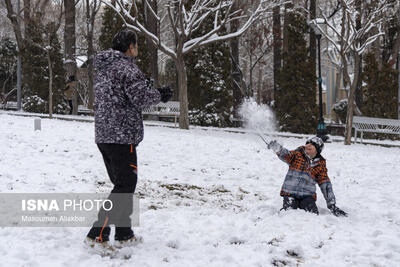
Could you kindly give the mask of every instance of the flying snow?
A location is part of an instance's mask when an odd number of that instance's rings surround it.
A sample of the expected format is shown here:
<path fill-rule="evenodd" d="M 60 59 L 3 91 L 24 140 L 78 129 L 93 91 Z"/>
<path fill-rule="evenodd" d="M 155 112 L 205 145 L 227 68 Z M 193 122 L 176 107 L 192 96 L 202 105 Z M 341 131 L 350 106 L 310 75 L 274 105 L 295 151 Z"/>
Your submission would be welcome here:
<path fill-rule="evenodd" d="M 270 134 L 276 131 L 276 122 L 274 113 L 271 108 L 267 105 L 263 104 L 259 104 L 252 98 L 248 98 L 243 101 L 240 107 L 239 112 L 241 118 L 244 122 L 245 128 L 256 133 L 263 134 Z"/>

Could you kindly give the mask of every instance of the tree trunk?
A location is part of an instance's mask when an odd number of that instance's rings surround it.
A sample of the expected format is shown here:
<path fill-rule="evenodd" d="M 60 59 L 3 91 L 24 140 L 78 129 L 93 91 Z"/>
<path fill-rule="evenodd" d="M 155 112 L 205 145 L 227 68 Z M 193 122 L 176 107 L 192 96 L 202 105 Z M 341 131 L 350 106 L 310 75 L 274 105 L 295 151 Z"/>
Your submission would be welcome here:
<path fill-rule="evenodd" d="M 18 14 L 15 13 L 12 4 L 11 0 L 5 0 L 5 2 L 7 10 L 7 16 L 9 19 L 12 25 L 15 36 L 17 42 L 18 50 L 19 52 L 23 51 L 24 43 L 22 33 L 21 26 L 18 19 Z"/>
<path fill-rule="evenodd" d="M 363 107 L 362 106 L 363 99 L 362 94 L 362 84 L 361 77 L 360 77 L 362 73 L 362 55 L 360 55 L 358 70 L 355 70 L 355 72 L 358 75 L 357 80 L 355 96 L 355 100 L 358 107 L 359 108 Z M 362 11 L 363 13 L 362 6 L 362 1 L 360 0 L 356 0 L 355 3 L 357 11 L 358 11 L 356 16 L 356 29 L 359 30 L 361 29 L 362 25 L 361 26 L 362 20 Z M 362 40 L 359 41 L 362 42 Z"/>
<path fill-rule="evenodd" d="M 25 39 L 29 39 L 30 40 L 29 32 L 30 18 L 31 5 L 30 0 L 24 0 L 24 31 Z"/>
<path fill-rule="evenodd" d="M 187 76 L 185 64 L 183 56 L 183 54 L 179 53 L 178 52 L 176 61 L 175 62 L 176 67 L 178 75 L 179 95 L 180 106 L 179 127 L 182 129 L 189 129 L 188 105 L 187 83 Z"/>
<path fill-rule="evenodd" d="M 257 103 L 260 104 L 262 103 L 262 83 L 263 85 L 262 76 L 262 71 L 263 69 L 260 64 L 259 66 L 258 73 L 258 84 L 257 88 L 258 86 L 257 95 Z"/>
<path fill-rule="evenodd" d="M 53 72 L 51 59 L 50 54 L 50 50 L 48 49 L 46 50 L 47 56 L 48 65 L 49 71 L 49 103 L 48 101 L 49 109 L 49 118 L 52 118 L 53 116 L 53 108 L 52 110 L 53 104 L 53 88 L 52 90 L 53 82 Z"/>
<path fill-rule="evenodd" d="M 372 48 L 373 53 L 376 61 L 378 64 L 378 69 L 381 70 L 382 66 L 381 46 L 381 39 L 379 36 L 373 43 L 371 48 Z M 371 34 L 373 35 L 378 33 L 378 29 L 375 27 L 371 30 Z"/>
<path fill-rule="evenodd" d="M 250 95 L 250 97 L 253 97 L 254 96 L 253 83 L 253 59 L 251 55 L 249 57 L 249 62 L 250 60 L 249 65 L 250 65 L 249 72 L 249 86 L 248 91 Z"/>
<path fill-rule="evenodd" d="M 316 42 L 316 36 L 314 31 L 312 29 L 310 32 L 310 48 L 309 46 L 310 52 L 310 60 L 311 66 L 313 73 L 316 73 L 316 67 L 317 63 L 316 58 L 316 49 L 317 51 Z M 310 20 L 314 20 L 316 17 L 316 0 L 311 0 L 310 3 Z M 314 88 L 318 88 L 318 84 L 316 80 L 315 86 L 317 86 Z"/>
<path fill-rule="evenodd" d="M 279 74 L 281 69 L 282 51 L 281 29 L 281 26 L 280 5 L 279 7 L 274 7 L 273 12 L 273 64 L 274 86 L 274 94 L 275 96 L 276 92 L 278 86 L 278 82 Z"/>
<path fill-rule="evenodd" d="M 342 77 L 342 71 L 343 71 L 342 69 L 338 69 L 337 73 L 336 74 L 336 79 L 334 93 L 335 91 L 335 101 L 336 103 L 340 100 L 339 97 L 341 83 Z"/>
<path fill-rule="evenodd" d="M 290 19 L 291 21 L 291 14 L 289 13 L 293 12 L 290 10 L 293 9 L 293 4 L 291 3 L 286 3 L 285 6 L 284 18 L 283 33 L 283 44 L 282 42 L 283 55 L 287 54 L 288 50 L 288 25 L 291 25 Z"/>
<path fill-rule="evenodd" d="M 346 58 L 346 56 L 344 55 L 341 56 L 343 63 L 343 70 L 342 74 L 343 76 L 344 86 L 346 89 L 349 85 L 351 86 L 352 82 L 351 84 L 351 79 L 348 72 L 348 64 Z"/>
<path fill-rule="evenodd" d="M 88 49 L 87 53 L 88 63 L 87 67 L 88 75 L 88 107 L 89 109 L 93 109 L 94 95 L 94 91 L 93 80 L 94 72 L 93 59 L 94 55 L 93 38 L 93 31 L 90 36 L 88 38 Z"/>
<path fill-rule="evenodd" d="M 65 64 L 66 75 L 67 79 L 72 76 L 76 77 L 76 68 L 75 51 L 76 47 L 75 24 L 75 0 L 64 0 L 65 15 L 65 19 L 64 42 Z M 78 100 L 78 95 L 75 87 L 73 97 L 73 114 L 75 115 L 77 114 Z"/>
<path fill-rule="evenodd" d="M 396 56 L 397 62 L 398 77 L 397 81 L 398 85 L 398 92 L 397 96 L 398 104 L 398 115 L 397 119 L 400 120 L 400 67 L 399 58 L 400 40 L 400 9 L 396 12 L 398 12 L 397 17 L 397 31 L 398 29 L 396 41 L 393 51 L 394 49 L 394 55 L 392 56 Z"/>
<path fill-rule="evenodd" d="M 151 76 L 154 81 L 154 86 L 155 88 L 159 87 L 158 76 L 158 50 L 157 46 L 153 45 L 153 43 L 149 41 L 145 42 L 148 44 L 149 50 L 149 72 Z M 145 13 L 145 23 L 150 32 L 154 34 L 155 36 L 159 36 L 159 27 L 157 19 L 154 16 L 151 12 L 146 4 L 143 4 L 146 6 L 144 7 Z M 151 7 L 156 14 L 158 9 L 157 0 L 152 0 L 148 1 Z"/>
<path fill-rule="evenodd" d="M 93 109 L 94 96 L 93 79 L 93 74 L 94 70 L 93 63 L 94 51 L 93 38 L 94 18 L 95 14 L 92 13 L 92 8 L 91 8 L 89 0 L 86 0 L 86 16 L 87 36 L 86 36 L 88 44 L 87 56 L 87 60 L 88 82 L 88 107 L 89 109 Z"/>
<path fill-rule="evenodd" d="M 396 79 L 397 85 L 397 115 L 397 119 L 400 120 L 400 61 L 399 54 L 397 54 L 396 63 L 394 66 L 397 71 L 397 81 Z"/>
<path fill-rule="evenodd" d="M 358 73 L 360 61 L 360 57 L 357 53 L 354 56 L 354 61 L 355 68 L 354 79 L 351 85 L 349 94 L 346 121 L 345 146 L 346 145 L 350 145 L 351 143 L 352 130 L 353 116 L 355 108 L 355 94 L 358 82 L 359 73 Z"/>
<path fill-rule="evenodd" d="M 239 107 L 242 101 L 242 95 L 240 87 L 241 81 L 240 69 L 239 60 L 239 38 L 235 38 L 230 40 L 230 45 L 232 65 L 231 75 L 232 77 L 232 86 L 233 102 L 234 116 L 239 117 L 238 110 L 239 112 Z M 230 32 L 236 32 L 239 28 L 239 20 L 233 20 L 230 24 Z M 232 13 L 239 10 L 240 4 L 241 1 L 235 1 L 232 7 Z"/>
<path fill-rule="evenodd" d="M 393 68 L 396 68 L 396 60 L 398 59 L 400 47 L 400 12 L 400 8 L 396 17 L 397 17 L 396 26 L 397 32 L 397 36 L 396 36 L 392 50 L 392 55 L 391 57 L 393 62 L 390 63 L 393 65 Z M 377 39 L 380 40 L 380 38 Z"/>
<path fill-rule="evenodd" d="M 17 44 L 17 49 L 18 53 L 17 58 L 17 109 L 21 111 L 22 105 L 21 106 L 22 91 L 22 75 L 21 64 L 22 66 L 21 53 L 23 52 L 24 46 L 24 42 L 22 34 L 21 26 L 17 16 L 14 11 L 11 0 L 5 0 L 6 7 L 7 11 L 7 16 L 10 21 L 12 25 Z M 19 3 L 18 6 L 19 8 Z"/>

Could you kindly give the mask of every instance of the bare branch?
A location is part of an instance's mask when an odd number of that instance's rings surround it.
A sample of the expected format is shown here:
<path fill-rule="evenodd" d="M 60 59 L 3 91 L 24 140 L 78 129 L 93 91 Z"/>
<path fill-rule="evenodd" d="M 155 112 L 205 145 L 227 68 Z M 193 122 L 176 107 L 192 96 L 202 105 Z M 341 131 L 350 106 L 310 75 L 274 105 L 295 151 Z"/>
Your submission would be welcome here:
<path fill-rule="evenodd" d="M 167 5 L 168 16 L 174 33 L 176 39 L 180 38 L 179 37 L 179 35 L 176 25 L 176 20 L 175 22 L 172 15 L 171 6 L 169 5 Z"/>
<path fill-rule="evenodd" d="M 136 19 L 138 18 L 133 17 L 125 7 L 122 1 L 123 0 L 117 0 L 116 2 L 120 9 L 119 11 L 116 7 L 106 2 L 102 2 L 104 3 L 111 8 L 117 12 L 124 22 L 126 26 L 127 27 L 134 30 L 138 32 L 142 32 L 146 37 L 149 41 L 150 41 L 162 51 L 167 54 L 173 58 L 176 58 L 176 53 L 171 49 L 161 42 L 161 39 L 156 36 L 147 29 Z M 132 24 L 128 23 L 127 18 Z"/>
<path fill-rule="evenodd" d="M 157 18 L 155 19 L 160 22 L 161 21 L 160 17 L 156 14 L 152 7 L 148 2 L 148 0 L 143 1 L 145 2 L 145 4 L 150 11 L 150 13 L 155 17 L 153 18 Z"/>
<path fill-rule="evenodd" d="M 178 11 L 177 18 L 179 22 L 179 24 L 180 30 L 182 35 L 186 38 L 186 36 L 184 24 L 183 18 L 184 14 L 184 6 L 181 0 L 179 3 L 179 6 Z"/>
<path fill-rule="evenodd" d="M 7 11 L 7 16 L 9 19 L 13 27 L 14 32 L 16 39 L 19 51 L 21 51 L 23 47 L 24 44 L 23 39 L 21 28 L 21 26 L 18 20 L 18 16 L 15 14 L 11 0 L 5 0 Z"/>

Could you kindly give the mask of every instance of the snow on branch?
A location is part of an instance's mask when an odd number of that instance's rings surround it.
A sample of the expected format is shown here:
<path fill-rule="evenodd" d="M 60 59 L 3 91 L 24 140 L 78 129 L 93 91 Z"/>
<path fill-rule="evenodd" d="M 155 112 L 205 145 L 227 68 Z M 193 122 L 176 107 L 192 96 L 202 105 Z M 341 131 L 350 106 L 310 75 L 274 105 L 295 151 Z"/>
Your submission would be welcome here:
<path fill-rule="evenodd" d="M 147 7 L 151 14 L 155 17 L 157 21 L 161 21 L 160 17 L 157 15 L 151 6 L 148 2 L 147 0 L 144 1 Z"/>
<path fill-rule="evenodd" d="M 134 31 L 143 33 L 147 38 L 149 40 L 162 51 L 173 58 L 177 57 L 175 51 L 164 44 L 159 37 L 155 35 L 150 31 L 141 23 L 136 18 L 138 13 L 136 3 L 136 1 L 134 0 L 131 5 L 126 5 L 123 0 L 116 0 L 117 7 L 116 7 L 109 3 L 103 1 L 106 5 L 114 10 L 121 18 L 126 26 Z M 130 9 L 133 8 L 136 17 L 131 15 Z M 153 9 L 151 12 L 155 13 Z M 161 25 L 162 21 L 161 19 L 160 23 Z"/>
<path fill-rule="evenodd" d="M 183 53 L 188 53 L 197 47 L 202 46 L 216 42 L 231 39 L 239 36 L 243 34 L 250 26 L 253 23 L 262 15 L 266 13 L 271 11 L 273 7 L 284 4 L 284 1 L 265 1 L 261 0 L 255 11 L 250 11 L 248 15 L 241 15 L 239 11 L 231 12 L 233 4 L 233 1 L 221 1 L 219 6 L 210 11 L 215 14 L 215 16 L 212 30 L 202 36 L 189 40 L 185 42 L 184 47 Z M 218 34 L 225 25 L 234 20 L 241 19 L 246 18 L 247 19 L 237 31 L 232 33 L 220 35 Z M 221 13 L 225 13 L 224 17 L 219 19 Z M 225 9 L 225 12 L 221 12 L 221 11 Z"/>
<path fill-rule="evenodd" d="M 261 16 L 267 12 L 271 12 L 274 7 L 281 5 L 287 2 L 286 0 L 261 0 L 253 11 L 249 10 L 246 14 L 240 14 L 243 12 L 237 10 L 231 11 L 235 0 L 195 0 L 189 8 L 187 1 L 181 0 L 172 0 L 166 1 L 164 12 L 164 16 L 159 15 L 151 6 L 147 0 L 143 1 L 149 11 L 157 20 L 160 25 L 169 25 L 174 35 L 177 42 L 176 46 L 169 47 L 164 40 L 161 40 L 161 36 L 157 36 L 150 31 L 146 26 L 137 19 L 138 15 L 136 0 L 132 0 L 128 6 L 124 0 L 116 0 L 116 7 L 106 2 L 103 2 L 119 14 L 127 27 L 143 34 L 150 40 L 163 52 L 175 59 L 177 58 L 177 53 L 186 54 L 199 47 L 219 41 L 227 40 L 242 35 L 249 27 L 254 22 Z M 198 30 L 207 18 L 212 18 L 212 29 L 208 32 L 197 38 L 192 38 L 193 33 Z M 221 32 L 229 22 L 240 19 L 245 20 L 236 32 L 225 34 L 221 34 Z M 134 11 L 132 16 L 131 8 Z M 167 17 L 169 21 L 165 21 Z"/>
<path fill-rule="evenodd" d="M 328 18 L 324 13 L 321 7 L 320 7 L 322 19 L 326 28 L 322 27 L 320 23 L 316 19 L 309 22 L 310 24 L 314 24 L 319 30 L 329 41 L 334 47 L 338 51 L 343 55 L 344 55 L 351 51 L 360 55 L 364 53 L 367 48 L 380 36 L 384 34 L 382 30 L 382 23 L 384 19 L 383 13 L 390 5 L 389 0 L 379 0 L 375 1 L 375 6 L 367 13 L 363 19 L 363 22 L 359 28 L 356 27 L 356 19 L 358 15 L 355 6 L 354 0 L 342 0 L 342 8 L 340 12 L 342 13 L 342 22 L 339 30 L 336 25 L 333 17 Z M 378 33 L 371 34 L 371 30 L 376 30 Z"/>

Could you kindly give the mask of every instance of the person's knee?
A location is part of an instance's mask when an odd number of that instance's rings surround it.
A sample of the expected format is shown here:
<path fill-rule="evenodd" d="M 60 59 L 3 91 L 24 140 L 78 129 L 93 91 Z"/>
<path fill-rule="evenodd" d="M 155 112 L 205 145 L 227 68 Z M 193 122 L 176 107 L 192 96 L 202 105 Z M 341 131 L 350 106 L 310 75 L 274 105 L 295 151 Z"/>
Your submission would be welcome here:
<path fill-rule="evenodd" d="M 315 213 L 315 214 L 319 215 L 319 212 L 317 207 L 314 203 L 314 205 L 311 205 L 304 208 L 307 212 Z"/>
<path fill-rule="evenodd" d="M 293 197 L 288 196 L 284 196 L 283 199 L 283 206 L 281 210 L 296 209 L 297 209 L 297 202 L 295 198 Z"/>
<path fill-rule="evenodd" d="M 300 204 L 301 204 L 301 208 L 308 212 L 310 212 L 314 213 L 318 215 L 319 213 L 318 208 L 317 208 L 315 199 L 312 197 L 307 197 L 303 199 L 302 200 Z"/>

